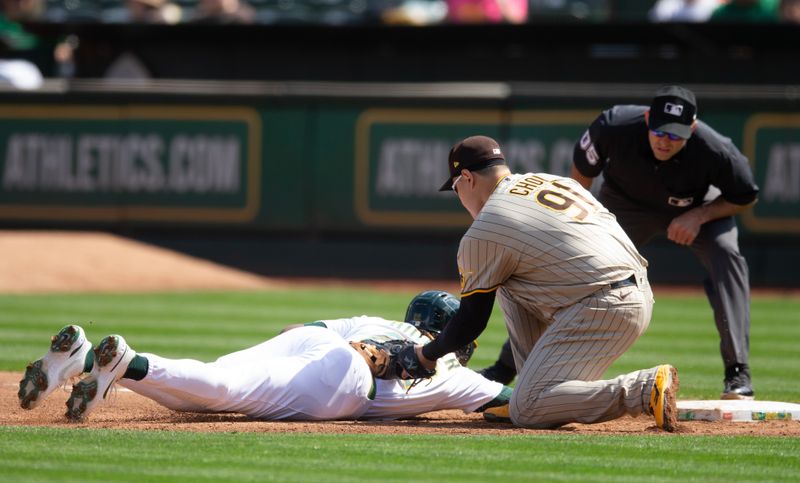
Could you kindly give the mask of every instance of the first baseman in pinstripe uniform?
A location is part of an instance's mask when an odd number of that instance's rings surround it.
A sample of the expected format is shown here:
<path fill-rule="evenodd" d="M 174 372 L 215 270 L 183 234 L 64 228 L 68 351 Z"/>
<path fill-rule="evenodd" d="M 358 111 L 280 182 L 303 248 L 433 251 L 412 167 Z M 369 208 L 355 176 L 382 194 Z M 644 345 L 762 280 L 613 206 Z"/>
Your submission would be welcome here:
<path fill-rule="evenodd" d="M 571 176 L 589 190 L 595 177 L 602 175 L 598 198 L 615 216 L 638 249 L 660 235 L 688 248 L 698 259 L 707 272 L 704 286 L 720 337 L 720 351 L 725 369 L 722 399 L 754 399 L 749 364 L 750 292 L 748 263 L 739 250 L 737 225 L 734 217 L 756 202 L 759 190 L 747 159 L 731 141 L 697 118 L 697 103 L 693 92 L 680 86 L 664 86 L 657 91 L 650 106 L 618 105 L 604 111 L 594 121 L 575 145 Z M 512 350 L 507 342 L 496 364 L 480 371 L 485 377 L 508 384 L 514 377 Z"/>
<path fill-rule="evenodd" d="M 659 428 L 672 431 L 676 425 L 677 370 L 666 364 L 601 381 L 604 371 L 640 337 L 650 322 L 653 300 L 646 273 L 647 262 L 638 252 L 613 215 L 575 180 L 542 173 L 512 174 L 507 167 L 499 144 L 486 136 L 472 136 L 453 146 L 448 158 L 450 176 L 440 190 L 454 190 L 474 221 L 460 242 L 458 259 L 462 288 L 460 309 L 438 337 L 424 346 L 417 346 L 415 353 L 423 367 L 433 367 L 433 361 L 477 338 L 487 325 L 496 297 L 503 312 L 519 377 L 509 405 L 485 411 L 488 420 L 508 420 L 522 427 L 551 428 L 572 422 L 597 423 L 627 415 L 652 414 Z"/>

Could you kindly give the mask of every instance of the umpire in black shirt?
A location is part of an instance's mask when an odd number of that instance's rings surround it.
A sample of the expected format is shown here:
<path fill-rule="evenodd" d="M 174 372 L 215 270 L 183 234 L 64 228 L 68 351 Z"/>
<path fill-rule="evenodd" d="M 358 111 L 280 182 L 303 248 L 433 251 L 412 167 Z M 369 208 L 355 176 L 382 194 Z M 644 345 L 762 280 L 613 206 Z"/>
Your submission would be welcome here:
<path fill-rule="evenodd" d="M 598 198 L 616 217 L 638 249 L 660 233 L 676 244 L 687 246 L 698 258 L 708 273 L 704 284 L 720 336 L 720 348 L 725 370 L 723 399 L 752 399 L 754 395 L 749 368 L 750 294 L 747 263 L 739 252 L 737 228 L 734 217 L 756 201 L 758 191 L 748 161 L 728 138 L 722 136 L 697 118 L 697 104 L 692 91 L 678 86 L 666 86 L 658 90 L 650 106 L 618 105 L 602 112 L 575 145 L 571 176 L 588 189 L 594 178 L 603 173 L 603 179 Z M 514 375 L 510 350 L 506 346 L 498 362 L 480 372 L 490 378 L 507 380 Z"/>

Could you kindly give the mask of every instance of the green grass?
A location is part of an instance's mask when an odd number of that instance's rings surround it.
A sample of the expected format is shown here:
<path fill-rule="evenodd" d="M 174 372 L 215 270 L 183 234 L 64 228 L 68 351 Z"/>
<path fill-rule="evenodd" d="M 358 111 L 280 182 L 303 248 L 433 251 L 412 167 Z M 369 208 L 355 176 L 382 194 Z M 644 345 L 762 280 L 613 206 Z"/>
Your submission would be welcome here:
<path fill-rule="evenodd" d="M 109 334 L 120 332 L 137 351 L 157 353 L 169 357 L 189 357 L 210 360 L 228 352 L 248 347 L 277 334 L 285 325 L 322 319 L 364 314 L 401 318 L 405 312 L 404 301 L 413 297 L 339 290 L 313 291 L 108 295 L 0 296 L 0 343 L 4 350 L 0 352 L 0 370 L 21 370 L 27 360 L 41 356 L 47 348 L 46 341 L 65 324 L 76 323 L 83 327 L 94 342 Z M 392 310 L 394 304 L 399 304 L 399 315 Z"/>
<path fill-rule="evenodd" d="M 56 479 L 122 481 L 244 481 L 248 480 L 307 481 L 486 481 L 493 478 L 499 481 L 650 481 L 687 480 L 726 481 L 730 480 L 789 481 L 796 478 L 800 463 L 800 439 L 731 437 L 723 438 L 695 437 L 651 437 L 548 435 L 494 437 L 484 436 L 405 436 L 328 434 L 219 434 L 18 428 L 0 428 L 0 455 L 4 456 L 1 466 L 6 481 L 29 480 L 50 481 Z M 187 446 L 198 450 L 186 451 Z"/>
<path fill-rule="evenodd" d="M 606 436 L 578 435 L 446 436 L 357 435 L 137 432 L 98 430 L 0 427 L 0 473 L 5 481 L 38 480 L 216 481 L 226 480 L 335 481 L 387 480 L 460 481 L 583 480 L 587 481 L 740 480 L 763 481 L 796 480 L 800 471 L 800 438 L 699 437 L 686 435 Z M 21 371 L 27 362 L 43 355 L 51 335 L 67 323 L 80 323 L 94 342 L 111 333 L 122 333 L 134 349 L 168 356 L 209 360 L 273 336 L 286 324 L 364 314 L 400 319 L 413 292 L 386 293 L 367 290 L 307 289 L 275 292 L 200 293 L 125 295 L 0 295 L 0 370 Z M 607 371 L 609 376 L 669 361 L 681 370 L 681 399 L 716 399 L 723 384 L 717 332 L 705 297 L 657 295 L 654 317 L 646 334 Z M 787 297 L 763 297 L 752 301 L 751 362 L 758 399 L 800 402 L 800 387 L 795 383 L 800 342 L 800 300 Z M 481 368 L 493 361 L 507 334 L 497 309 L 470 366 Z"/>

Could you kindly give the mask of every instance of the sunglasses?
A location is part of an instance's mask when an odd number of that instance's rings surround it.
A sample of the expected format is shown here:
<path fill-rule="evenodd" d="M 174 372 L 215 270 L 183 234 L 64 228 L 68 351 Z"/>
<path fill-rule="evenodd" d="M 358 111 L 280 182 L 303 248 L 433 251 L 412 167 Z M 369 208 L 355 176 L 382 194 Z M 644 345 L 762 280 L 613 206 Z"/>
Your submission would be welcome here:
<path fill-rule="evenodd" d="M 655 136 L 659 138 L 664 138 L 662 137 L 666 136 L 672 141 L 680 141 L 685 139 L 675 134 L 674 134 L 661 131 L 650 130 L 651 133 Z"/>
<path fill-rule="evenodd" d="M 462 177 L 462 175 L 459 175 L 453 180 L 452 185 L 452 190 L 458 194 L 457 186 L 456 186 Z"/>

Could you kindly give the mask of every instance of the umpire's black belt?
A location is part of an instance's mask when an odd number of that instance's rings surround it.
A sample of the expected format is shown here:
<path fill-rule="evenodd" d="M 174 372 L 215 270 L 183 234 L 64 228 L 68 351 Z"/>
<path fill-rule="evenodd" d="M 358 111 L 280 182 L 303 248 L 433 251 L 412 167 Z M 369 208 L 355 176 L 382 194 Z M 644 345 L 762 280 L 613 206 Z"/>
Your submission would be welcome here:
<path fill-rule="evenodd" d="M 609 284 L 609 288 L 614 289 L 620 288 L 628 286 L 633 286 L 637 285 L 636 282 L 636 278 L 635 274 L 626 279 Z"/>

